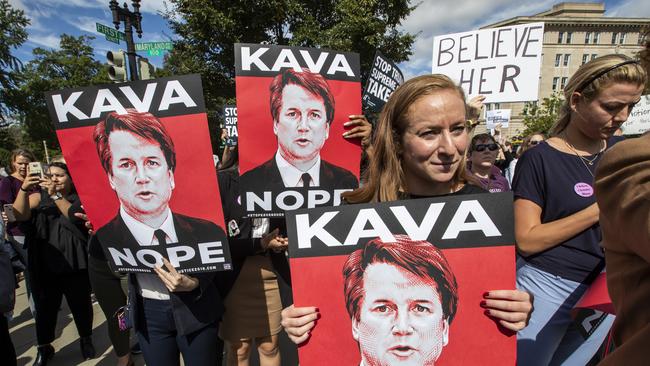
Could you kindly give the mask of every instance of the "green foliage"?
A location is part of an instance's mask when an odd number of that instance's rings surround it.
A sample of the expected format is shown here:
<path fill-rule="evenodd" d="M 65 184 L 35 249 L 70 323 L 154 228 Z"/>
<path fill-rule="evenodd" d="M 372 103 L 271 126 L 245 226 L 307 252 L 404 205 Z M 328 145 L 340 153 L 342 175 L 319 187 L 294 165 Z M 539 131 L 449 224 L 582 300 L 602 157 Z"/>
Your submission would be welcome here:
<path fill-rule="evenodd" d="M 27 39 L 28 34 L 25 29 L 30 22 L 22 10 L 15 9 L 9 4 L 8 0 L 0 0 L 0 126 L 5 127 L 7 120 L 7 111 L 5 104 L 7 97 L 7 91 L 13 89 L 16 84 L 16 79 L 17 75 L 13 72 L 20 70 L 22 65 L 19 59 L 12 55 L 12 51 L 21 46 Z"/>
<path fill-rule="evenodd" d="M 89 42 L 95 37 L 87 36 L 76 37 L 64 34 L 60 38 L 60 50 L 36 48 L 32 51 L 34 59 L 28 62 L 20 74 L 20 82 L 15 90 L 11 92 L 11 97 L 7 104 L 15 114 L 16 118 L 22 125 L 26 134 L 23 146 L 34 149 L 36 154 L 43 153 L 42 141 L 46 141 L 48 147 L 56 149 L 59 145 L 50 119 L 45 100 L 45 92 L 67 88 L 73 88 L 106 83 L 110 82 L 107 72 L 107 67 L 93 58 L 94 51 Z"/>
<path fill-rule="evenodd" d="M 414 8 L 410 7 L 407 0 L 388 1 L 372 0 L 228 0 L 221 1 L 205 0 L 170 0 L 171 6 L 164 14 L 173 30 L 181 39 L 174 42 L 174 48 L 165 59 L 165 70 L 171 74 L 200 73 L 202 78 L 212 140 L 217 142 L 220 135 L 221 113 L 224 104 L 232 103 L 235 97 L 234 76 L 234 43 L 261 43 L 324 48 L 360 53 L 362 71 L 369 72 L 375 49 L 380 49 L 385 56 L 396 62 L 406 61 L 411 54 L 411 47 L 415 36 L 398 30 L 400 23 Z M 368 76 L 362 73 L 362 82 Z"/>
<path fill-rule="evenodd" d="M 525 129 L 523 133 L 524 136 L 537 132 L 541 132 L 548 135 L 551 128 L 558 118 L 564 99 L 559 93 L 555 93 L 549 97 L 543 99 L 541 107 L 535 103 L 526 103 L 524 108 L 523 115 L 524 115 L 523 122 Z"/>

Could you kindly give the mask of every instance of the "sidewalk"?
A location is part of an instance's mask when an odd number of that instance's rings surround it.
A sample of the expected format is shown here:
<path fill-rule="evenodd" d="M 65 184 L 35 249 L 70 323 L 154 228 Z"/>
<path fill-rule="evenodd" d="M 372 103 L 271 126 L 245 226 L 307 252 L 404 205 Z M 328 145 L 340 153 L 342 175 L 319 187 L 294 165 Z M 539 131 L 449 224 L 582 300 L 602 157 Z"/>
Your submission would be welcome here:
<path fill-rule="evenodd" d="M 93 330 L 93 342 L 98 355 L 94 360 L 82 361 L 81 356 L 77 331 L 64 297 L 58 318 L 56 334 L 57 338 L 53 343 L 56 353 L 54 358 L 47 364 L 53 366 L 61 366 L 78 365 L 89 366 L 93 365 L 110 366 L 116 365 L 117 360 L 108 337 L 106 322 L 103 312 L 97 303 L 93 304 L 94 313 Z M 20 287 L 16 291 L 16 305 L 14 311 L 14 319 L 9 323 L 11 336 L 15 347 L 18 360 L 18 366 L 31 366 L 36 356 L 36 337 L 34 321 L 29 310 L 24 281 L 20 281 Z M 137 355 L 132 357 L 138 366 L 145 365 L 141 355 Z"/>

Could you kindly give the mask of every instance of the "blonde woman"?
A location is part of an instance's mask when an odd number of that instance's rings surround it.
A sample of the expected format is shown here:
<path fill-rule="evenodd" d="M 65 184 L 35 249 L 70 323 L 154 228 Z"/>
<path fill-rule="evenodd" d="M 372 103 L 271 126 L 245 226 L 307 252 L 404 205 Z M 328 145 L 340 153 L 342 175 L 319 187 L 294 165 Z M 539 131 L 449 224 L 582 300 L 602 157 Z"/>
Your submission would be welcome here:
<path fill-rule="evenodd" d="M 607 55 L 582 65 L 571 78 L 565 88 L 565 101 L 558 120 L 552 129 L 550 138 L 536 147 L 525 152 L 519 160 L 513 182 L 516 238 L 519 256 L 517 279 L 518 287 L 533 294 L 535 311 L 532 315 L 529 326 L 518 334 L 518 362 L 523 365 L 584 365 L 592 358 L 604 339 L 613 321 L 612 317 L 603 317 L 591 335 L 586 340 L 571 323 L 570 311 L 604 266 L 604 256 L 600 244 L 599 210 L 594 197 L 594 172 L 603 153 L 618 140 L 612 135 L 627 119 L 634 105 L 639 101 L 647 76 L 642 67 L 635 61 L 621 55 Z"/>

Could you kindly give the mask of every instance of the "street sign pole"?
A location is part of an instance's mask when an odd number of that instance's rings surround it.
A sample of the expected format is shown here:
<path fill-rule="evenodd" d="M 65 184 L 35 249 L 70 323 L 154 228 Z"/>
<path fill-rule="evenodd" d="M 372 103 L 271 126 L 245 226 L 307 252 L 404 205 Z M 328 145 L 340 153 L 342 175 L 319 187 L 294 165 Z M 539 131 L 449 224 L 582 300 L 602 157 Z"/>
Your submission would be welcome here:
<path fill-rule="evenodd" d="M 130 75 L 130 80 L 135 81 L 139 79 L 138 77 L 135 44 L 133 40 L 133 28 L 134 26 L 140 39 L 142 36 L 141 21 L 142 17 L 139 10 L 140 6 L 140 0 L 132 0 L 133 11 L 129 10 L 127 5 L 125 2 L 123 8 L 121 8 L 116 0 L 111 0 L 109 3 L 109 8 L 111 9 L 113 17 L 113 22 L 116 29 L 119 29 L 120 23 L 124 21 L 126 44 L 127 42 L 127 52 Z"/>
<path fill-rule="evenodd" d="M 129 62 L 130 78 L 131 81 L 139 80 L 137 68 L 137 64 L 135 46 L 131 24 L 131 18 L 126 16 L 125 23 L 125 29 L 127 48 L 127 54 Z"/>

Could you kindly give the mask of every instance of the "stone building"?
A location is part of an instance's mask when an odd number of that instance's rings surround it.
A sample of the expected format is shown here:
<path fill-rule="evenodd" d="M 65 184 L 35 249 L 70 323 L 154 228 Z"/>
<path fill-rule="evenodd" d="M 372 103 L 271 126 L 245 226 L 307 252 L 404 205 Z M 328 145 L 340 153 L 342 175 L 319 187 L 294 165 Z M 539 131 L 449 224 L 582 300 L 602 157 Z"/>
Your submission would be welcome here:
<path fill-rule="evenodd" d="M 538 22 L 545 22 L 538 103 L 555 92 L 561 92 L 569 77 L 577 70 L 579 66 L 596 57 L 608 54 L 617 53 L 635 57 L 642 47 L 644 34 L 650 30 L 650 18 L 609 17 L 605 16 L 605 3 L 578 3 L 566 2 L 554 5 L 550 10 L 530 16 L 520 16 L 484 26 L 480 29 L 492 28 Z M 487 105 L 485 109 L 511 109 L 512 113 L 510 127 L 501 131 L 507 138 L 523 132 L 523 112 L 525 103 L 494 103 Z M 477 126 L 477 133 L 485 131 L 485 124 Z"/>

